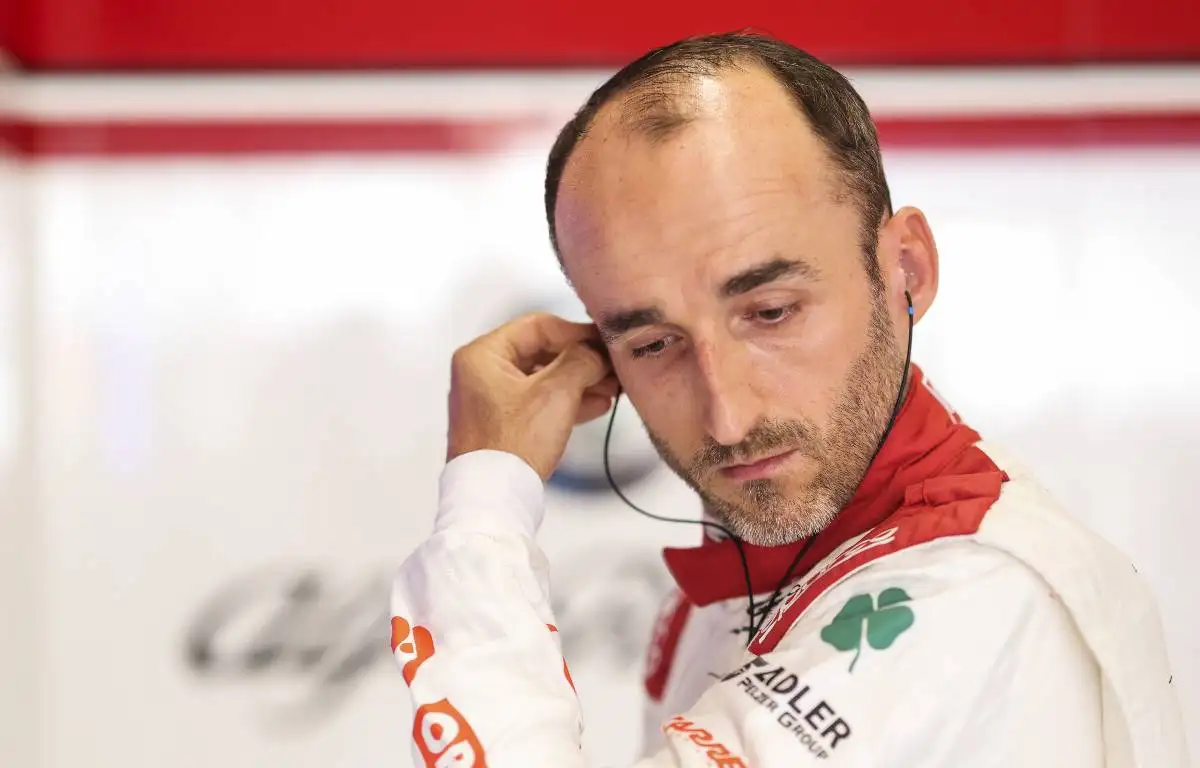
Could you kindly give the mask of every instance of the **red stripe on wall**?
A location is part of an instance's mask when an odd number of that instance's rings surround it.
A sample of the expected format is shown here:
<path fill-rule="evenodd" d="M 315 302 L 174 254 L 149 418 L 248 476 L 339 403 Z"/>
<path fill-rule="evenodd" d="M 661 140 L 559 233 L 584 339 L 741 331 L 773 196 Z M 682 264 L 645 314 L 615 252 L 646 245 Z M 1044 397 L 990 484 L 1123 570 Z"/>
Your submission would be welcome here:
<path fill-rule="evenodd" d="M 294 121 L 44 122 L 0 121 L 0 139 L 24 156 L 39 158 L 70 157 L 145 157 L 341 153 L 466 153 L 499 151 L 535 126 L 532 122 L 513 120 L 384 120 Z M 1027 116 L 980 118 L 888 118 L 879 120 L 880 139 L 886 147 L 943 149 L 962 148 L 991 149 L 1163 145 L 1200 145 L 1200 112 L 1167 113 L 1075 116 Z"/>
<path fill-rule="evenodd" d="M 31 68 L 168 69 L 562 66 L 617 66 L 656 46 L 690 35 L 726 31 L 754 25 L 841 64 L 1054 62 L 1200 59 L 1200 5 L 1194 0 L 924 0 L 803 3 L 774 0 L 691 0 L 687 3 L 616 0 L 590 5 L 554 0 L 399 2 L 392 0 L 78 0 L 9 0 L 1 5 L 24 8 L 14 49 Z"/>
<path fill-rule="evenodd" d="M 881 143 L 886 146 L 905 147 L 997 149 L 1035 148 L 1056 148 L 1152 145 L 1200 145 L 1200 112 L 1094 115 L 1086 116 L 1026 116 L 974 118 L 918 118 L 886 119 L 878 121 Z"/>
<path fill-rule="evenodd" d="M 412 120 L 382 120 L 312 121 L 155 121 L 8 122 L 0 124 L 0 136 L 20 155 L 31 157 L 154 157 L 159 156 L 348 153 L 464 153 L 489 152 L 505 145 L 514 136 L 528 130 L 529 124 L 520 121 Z"/>
<path fill-rule="evenodd" d="M 0 53 L 15 51 L 21 45 L 28 42 L 29 36 L 25 34 L 24 17 L 27 8 L 25 0 L 0 0 Z"/>

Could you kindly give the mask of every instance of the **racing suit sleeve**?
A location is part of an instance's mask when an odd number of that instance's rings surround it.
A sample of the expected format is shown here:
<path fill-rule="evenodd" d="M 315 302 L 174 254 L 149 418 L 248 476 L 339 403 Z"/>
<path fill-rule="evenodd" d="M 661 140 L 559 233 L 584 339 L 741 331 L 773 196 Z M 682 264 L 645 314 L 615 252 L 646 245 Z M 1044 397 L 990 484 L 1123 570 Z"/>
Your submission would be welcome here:
<path fill-rule="evenodd" d="M 493 451 L 478 451 L 455 458 L 443 470 L 435 532 L 402 564 L 392 588 L 392 649 L 414 701 L 413 748 L 417 765 L 440 768 L 459 766 L 582 768 L 585 764 L 581 750 L 582 720 L 569 669 L 563 658 L 549 600 L 546 559 L 533 541 L 544 510 L 544 485 L 534 471 L 515 455 Z M 672 747 L 637 764 L 641 768 L 673 766 L 746 766 L 702 727 L 680 717 L 672 725 L 683 744 L 683 755 Z"/>
<path fill-rule="evenodd" d="M 1100 766 L 1098 684 L 1095 667 L 1072 632 L 1069 620 L 1034 575 L 1001 554 L 978 545 L 950 542 L 942 553 L 899 552 L 834 587 L 809 608 L 770 653 L 747 655 L 742 666 L 716 680 L 691 710 L 664 723 L 666 746 L 636 768 L 781 765 L 886 766 Z M 581 713 L 550 611 L 546 561 L 533 540 L 543 512 L 544 487 L 539 477 L 518 456 L 481 450 L 455 459 L 444 468 L 435 532 L 399 569 L 392 595 L 392 648 L 414 700 L 413 744 L 418 766 L 583 768 Z"/>

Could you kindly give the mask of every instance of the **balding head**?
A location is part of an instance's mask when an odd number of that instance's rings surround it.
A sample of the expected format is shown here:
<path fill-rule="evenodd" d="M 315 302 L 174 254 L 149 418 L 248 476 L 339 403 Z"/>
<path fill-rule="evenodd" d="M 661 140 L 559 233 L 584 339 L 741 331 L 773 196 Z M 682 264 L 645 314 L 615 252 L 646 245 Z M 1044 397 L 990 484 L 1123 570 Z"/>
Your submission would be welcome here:
<path fill-rule="evenodd" d="M 561 262 L 562 254 L 558 238 L 556 205 L 565 168 L 583 138 L 595 132 L 607 130 L 640 135 L 652 143 L 667 139 L 706 114 L 706 95 L 714 80 L 746 73 L 765 74 L 808 125 L 809 132 L 823 145 L 832 169 L 839 175 L 841 192 L 853 198 L 862 211 L 864 245 L 869 245 L 880 219 L 892 210 L 874 125 L 864 102 L 842 74 L 798 48 L 765 36 L 737 33 L 689 39 L 653 51 L 628 65 L 599 87 L 559 134 L 548 159 L 545 189 L 545 203 L 551 241 Z M 868 270 L 874 278 L 876 269 L 868 263 Z"/>
<path fill-rule="evenodd" d="M 736 225 L 748 207 L 773 194 L 778 209 L 817 212 L 836 205 L 854 226 L 858 210 L 825 147 L 784 90 L 769 73 L 755 65 L 655 81 L 653 94 L 635 88 L 619 95 L 599 109 L 563 169 L 554 214 L 559 257 L 569 279 L 578 277 L 581 269 L 608 271 L 627 260 L 664 259 L 666 250 L 689 252 L 697 261 L 729 244 L 724 241 L 741 236 Z M 697 238 L 700 227 L 713 224 L 726 217 L 731 225 Z"/>

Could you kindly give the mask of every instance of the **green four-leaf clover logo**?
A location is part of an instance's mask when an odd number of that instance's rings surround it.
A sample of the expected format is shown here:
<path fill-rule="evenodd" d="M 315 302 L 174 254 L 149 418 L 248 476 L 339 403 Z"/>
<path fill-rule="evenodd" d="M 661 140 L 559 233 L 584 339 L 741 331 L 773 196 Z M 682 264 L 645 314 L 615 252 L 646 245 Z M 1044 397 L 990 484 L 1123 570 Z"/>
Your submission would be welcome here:
<path fill-rule="evenodd" d="M 864 624 L 867 642 L 873 649 L 882 650 L 889 648 L 899 635 L 911 627 L 915 619 L 912 609 L 905 604 L 911 599 L 904 590 L 899 588 L 887 588 L 880 593 L 877 601 L 869 594 L 862 594 L 851 597 L 828 626 L 822 629 L 820 635 L 823 640 L 839 650 L 856 652 L 848 670 L 852 672 L 861 652 Z"/>

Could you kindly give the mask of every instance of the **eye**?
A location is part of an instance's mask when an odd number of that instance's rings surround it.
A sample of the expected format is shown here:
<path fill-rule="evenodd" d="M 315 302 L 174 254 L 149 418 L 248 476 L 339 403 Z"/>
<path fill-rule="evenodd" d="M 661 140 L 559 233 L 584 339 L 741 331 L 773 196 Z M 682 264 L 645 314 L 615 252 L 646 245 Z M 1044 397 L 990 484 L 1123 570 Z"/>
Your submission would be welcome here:
<path fill-rule="evenodd" d="M 792 316 L 795 312 L 797 308 L 797 304 L 792 304 L 779 307 L 773 307 L 754 310 L 751 314 L 751 319 L 758 321 L 767 325 L 775 325 L 780 324 Z"/>
<path fill-rule="evenodd" d="M 632 357 L 639 358 L 652 357 L 662 353 L 670 344 L 674 343 L 674 337 L 667 336 L 644 345 L 632 348 L 631 353 Z"/>

